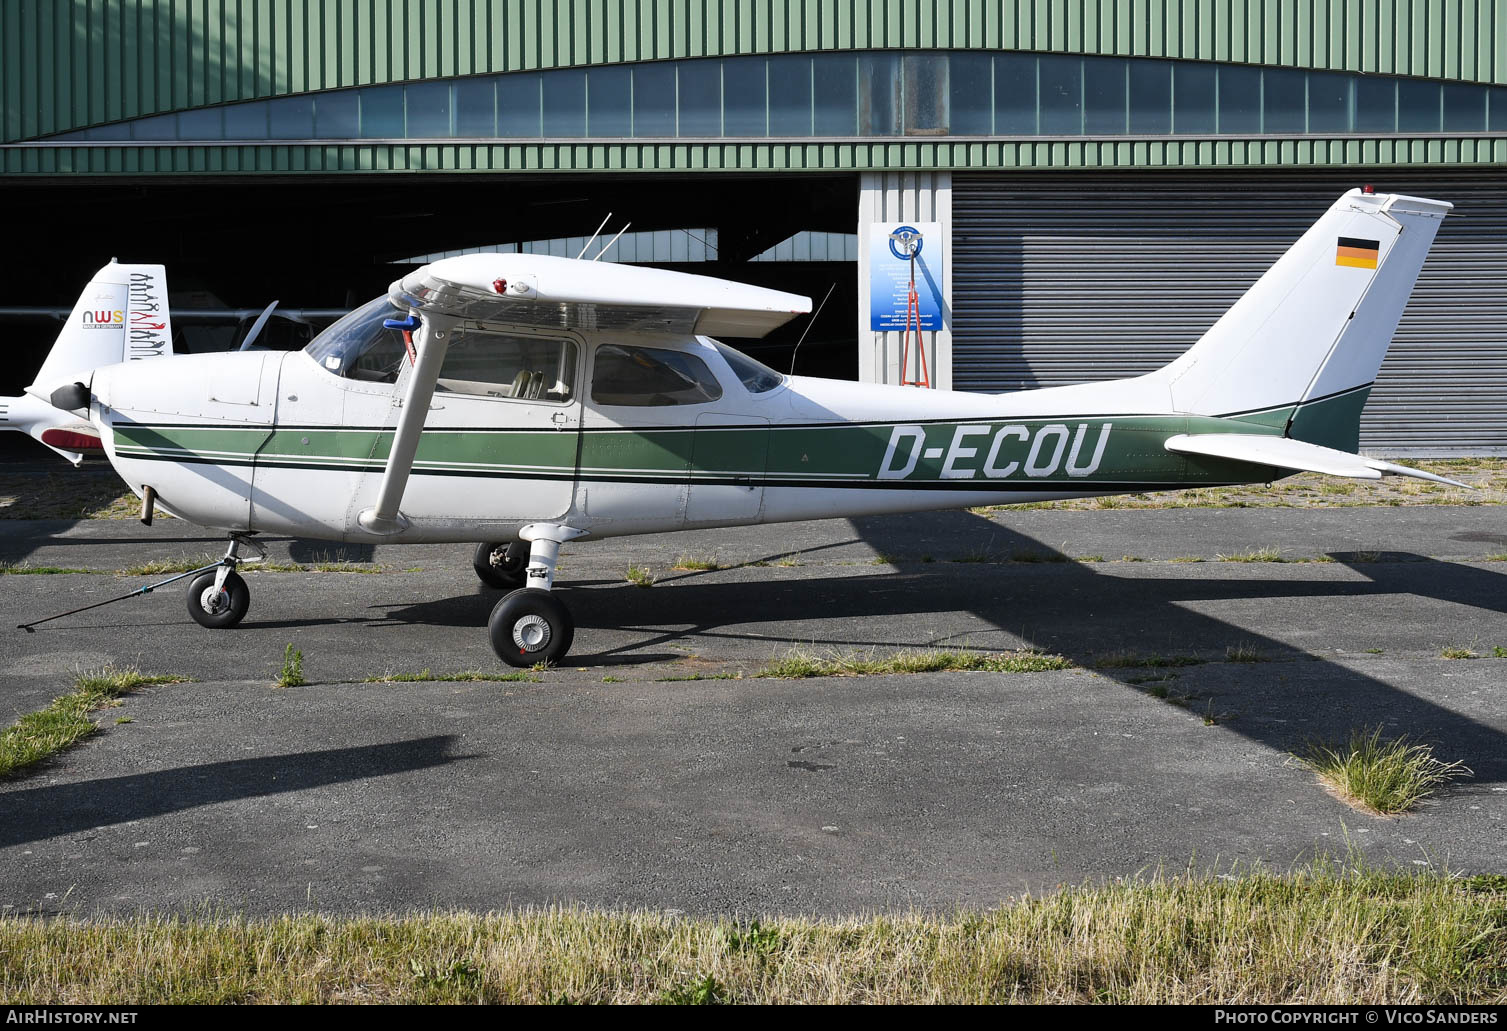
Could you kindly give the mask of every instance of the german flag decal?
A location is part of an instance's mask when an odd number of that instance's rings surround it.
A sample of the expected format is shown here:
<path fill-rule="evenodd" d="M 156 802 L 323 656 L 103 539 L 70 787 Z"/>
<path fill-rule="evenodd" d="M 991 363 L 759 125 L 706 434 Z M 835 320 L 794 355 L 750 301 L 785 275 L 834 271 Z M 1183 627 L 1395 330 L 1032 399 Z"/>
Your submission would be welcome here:
<path fill-rule="evenodd" d="M 1336 256 L 1336 265 L 1359 268 L 1376 269 L 1378 265 L 1379 241 L 1344 237 L 1339 237 Z"/>

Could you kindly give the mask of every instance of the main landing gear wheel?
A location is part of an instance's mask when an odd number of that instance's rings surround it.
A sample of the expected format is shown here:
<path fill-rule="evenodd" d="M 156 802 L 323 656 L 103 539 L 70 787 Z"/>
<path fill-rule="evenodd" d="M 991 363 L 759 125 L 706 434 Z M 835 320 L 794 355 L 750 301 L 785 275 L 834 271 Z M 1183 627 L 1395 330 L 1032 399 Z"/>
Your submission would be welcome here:
<path fill-rule="evenodd" d="M 499 589 L 517 588 L 525 582 L 530 553 L 530 545 L 522 540 L 503 543 L 483 543 L 478 545 L 473 558 L 473 566 L 478 577 L 485 585 Z"/>
<path fill-rule="evenodd" d="M 234 571 L 227 573 L 222 590 L 215 589 L 216 573 L 210 570 L 193 579 L 187 593 L 187 608 L 190 616 L 203 627 L 214 629 L 233 627 L 243 619 L 249 608 L 249 589 L 242 578 Z"/>
<path fill-rule="evenodd" d="M 548 591 L 534 588 L 523 588 L 509 593 L 494 607 L 488 626 L 490 639 L 495 652 L 506 663 L 514 667 L 527 668 L 539 662 L 554 662 L 566 656 L 573 639 L 574 625 L 568 609 Z"/>

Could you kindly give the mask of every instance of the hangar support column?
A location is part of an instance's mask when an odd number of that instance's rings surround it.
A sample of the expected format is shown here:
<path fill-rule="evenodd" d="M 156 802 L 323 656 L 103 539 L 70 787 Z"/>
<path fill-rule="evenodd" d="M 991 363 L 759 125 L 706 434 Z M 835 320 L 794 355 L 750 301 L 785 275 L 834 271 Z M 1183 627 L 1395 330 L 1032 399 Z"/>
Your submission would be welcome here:
<path fill-rule="evenodd" d="M 940 247 L 942 259 L 942 330 L 921 333 L 933 388 L 952 389 L 952 184 L 950 172 L 922 173 L 862 173 L 860 185 L 858 220 L 858 301 L 859 381 L 898 384 L 901 379 L 899 364 L 902 339 L 901 332 L 874 332 L 870 322 L 871 290 L 871 237 L 877 224 L 905 222 L 941 223 Z"/>

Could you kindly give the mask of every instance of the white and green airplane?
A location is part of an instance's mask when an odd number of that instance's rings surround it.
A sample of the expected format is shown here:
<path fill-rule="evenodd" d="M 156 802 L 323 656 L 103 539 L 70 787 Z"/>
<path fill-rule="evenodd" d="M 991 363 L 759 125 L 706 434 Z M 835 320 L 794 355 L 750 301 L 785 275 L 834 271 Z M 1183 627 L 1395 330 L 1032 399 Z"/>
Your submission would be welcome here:
<path fill-rule="evenodd" d="M 479 542 L 474 566 L 485 584 L 507 589 L 488 620 L 492 646 L 504 662 L 520 667 L 563 657 L 573 641 L 572 615 L 551 590 L 561 544 L 585 538 L 1270 481 L 1303 470 L 1366 479 L 1397 474 L 1440 480 L 1431 474 L 1358 455 L 1358 418 L 1448 202 L 1351 190 L 1343 196 L 1183 356 L 1153 373 L 1124 380 L 992 395 L 783 376 L 712 337 L 760 336 L 811 308 L 804 297 L 676 272 L 521 254 L 472 254 L 423 265 L 295 353 L 249 351 L 132 361 L 129 324 L 97 313 L 128 312 L 131 282 L 158 266 L 109 265 L 97 274 L 28 393 L 92 432 L 130 489 L 178 517 L 231 534 L 225 559 L 192 579 L 186 606 L 203 627 L 231 627 L 248 612 L 249 590 L 235 570 L 256 533 L 376 543 Z"/>

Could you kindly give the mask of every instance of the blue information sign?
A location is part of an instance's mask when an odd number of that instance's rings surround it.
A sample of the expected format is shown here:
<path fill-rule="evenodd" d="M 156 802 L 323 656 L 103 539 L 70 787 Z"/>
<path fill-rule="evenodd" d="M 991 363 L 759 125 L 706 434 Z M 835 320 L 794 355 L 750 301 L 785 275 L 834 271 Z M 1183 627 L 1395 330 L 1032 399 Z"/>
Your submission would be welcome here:
<path fill-rule="evenodd" d="M 943 329 L 942 281 L 942 228 L 939 222 L 910 222 L 906 223 L 875 223 L 870 226 L 870 322 L 872 331 L 902 332 L 906 329 L 911 270 L 911 253 L 915 253 L 914 272 L 921 330 L 932 331 Z"/>

